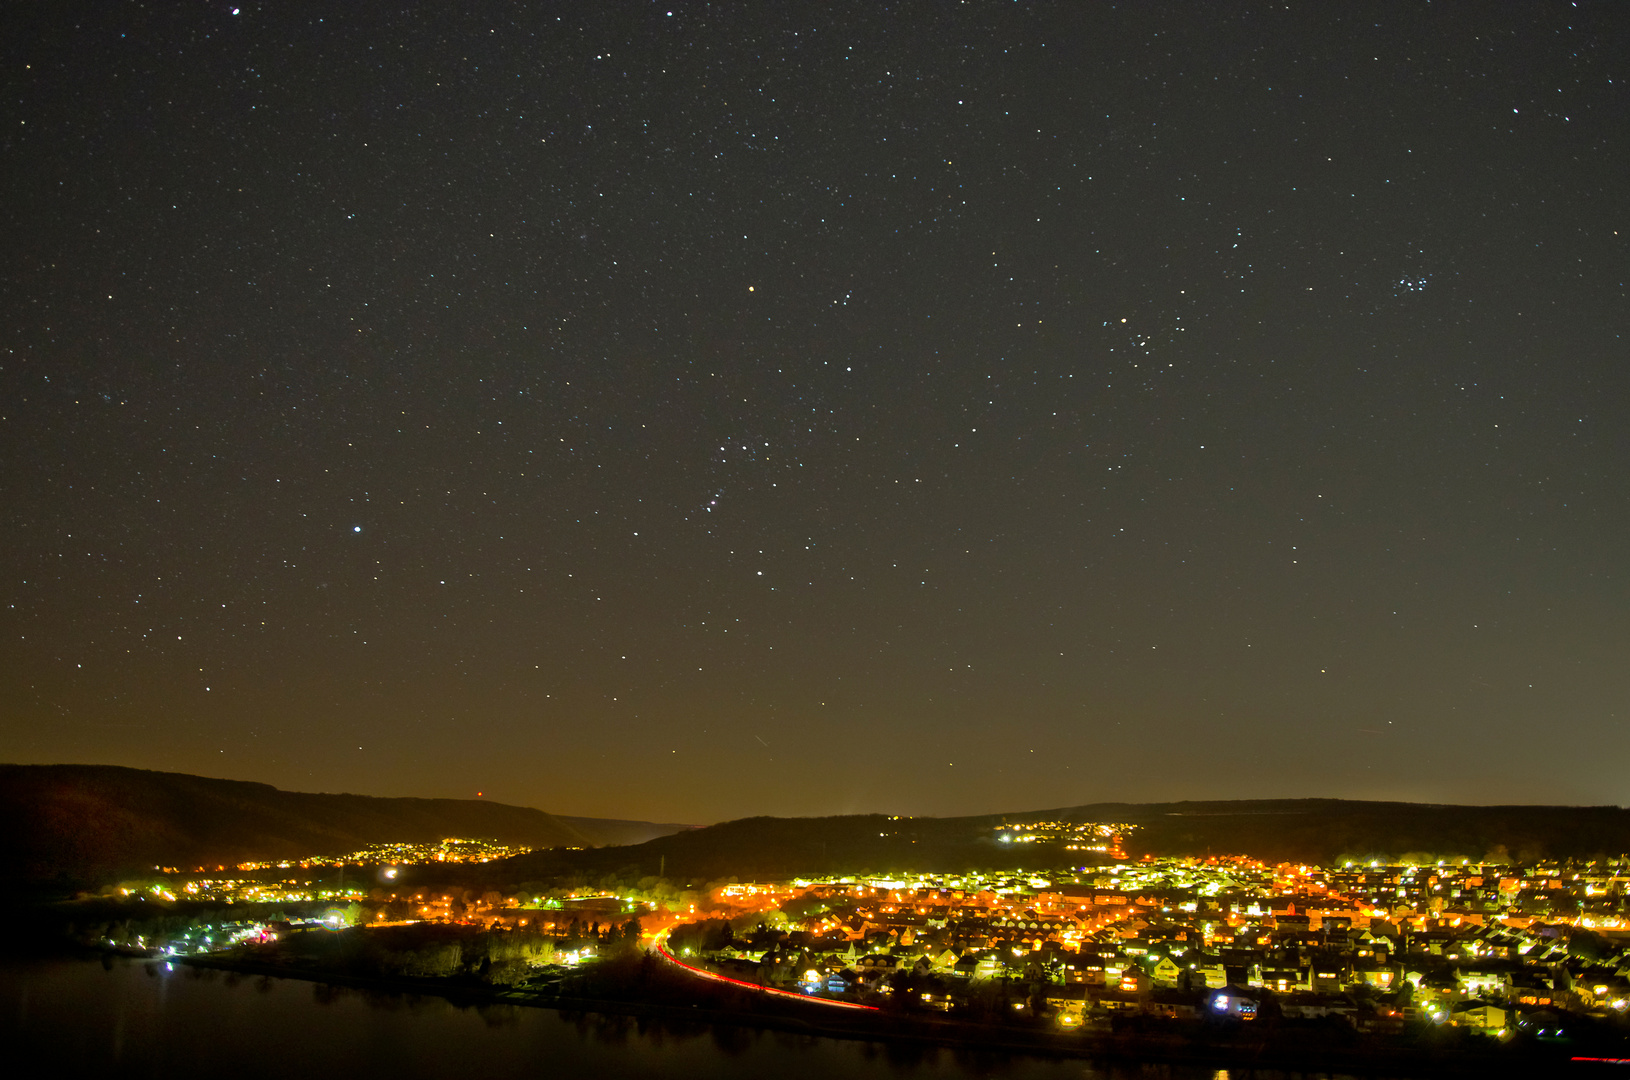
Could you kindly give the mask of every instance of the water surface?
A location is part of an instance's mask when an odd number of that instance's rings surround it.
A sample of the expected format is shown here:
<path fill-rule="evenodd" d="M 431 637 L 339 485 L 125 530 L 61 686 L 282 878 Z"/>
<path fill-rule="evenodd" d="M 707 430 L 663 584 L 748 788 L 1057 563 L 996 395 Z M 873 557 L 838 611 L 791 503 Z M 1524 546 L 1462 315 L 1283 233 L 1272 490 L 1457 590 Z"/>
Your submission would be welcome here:
<path fill-rule="evenodd" d="M 237 1079 L 318 1076 L 415 1080 L 419 1078 L 668 1077 L 766 1078 L 777 1080 L 963 1080 L 973 1077 L 1049 1080 L 1265 1080 L 1288 1074 L 1180 1066 L 1107 1064 L 801 1036 L 724 1025 L 688 1024 L 510 1006 L 462 1007 L 439 998 L 357 991 L 318 984 L 137 961 L 53 961 L 0 965 L 0 1031 L 8 1060 L 33 1063 L 36 1075 L 181 1076 L 218 1075 Z"/>

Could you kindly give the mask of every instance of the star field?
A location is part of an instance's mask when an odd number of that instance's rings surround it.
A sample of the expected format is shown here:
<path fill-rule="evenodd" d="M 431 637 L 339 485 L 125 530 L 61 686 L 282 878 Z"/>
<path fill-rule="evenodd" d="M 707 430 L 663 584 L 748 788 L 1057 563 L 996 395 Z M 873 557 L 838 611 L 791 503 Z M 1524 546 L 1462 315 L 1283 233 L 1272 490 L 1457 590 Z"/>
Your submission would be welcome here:
<path fill-rule="evenodd" d="M 1320 795 L 1472 802 L 1624 803 L 1630 691 L 1626 405 L 1627 15 L 1613 3 L 1509 7 L 1131 4 L 338 6 L 123 4 L 24 6 L 0 15 L 5 263 L 0 290 L 0 754 L 11 761 L 94 761 L 256 779 L 295 789 L 490 797 L 566 813 L 704 821 L 757 813 L 967 813 L 1106 800 Z"/>

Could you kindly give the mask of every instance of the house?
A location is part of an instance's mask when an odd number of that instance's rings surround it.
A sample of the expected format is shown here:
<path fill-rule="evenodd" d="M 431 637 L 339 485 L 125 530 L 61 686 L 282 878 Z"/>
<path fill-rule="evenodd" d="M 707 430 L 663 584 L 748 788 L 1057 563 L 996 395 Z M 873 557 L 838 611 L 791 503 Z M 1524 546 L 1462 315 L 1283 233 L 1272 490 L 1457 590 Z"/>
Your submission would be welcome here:
<path fill-rule="evenodd" d="M 1326 953 L 1314 956 L 1309 972 L 1310 988 L 1316 993 L 1332 994 L 1341 992 L 1351 981 L 1352 968 L 1346 961 L 1331 953 Z"/>
<path fill-rule="evenodd" d="M 1162 987 L 1176 987 L 1184 971 L 1168 956 L 1162 956 L 1151 965 L 1148 970 L 1154 985 Z"/>
<path fill-rule="evenodd" d="M 1279 960 L 1263 965 L 1261 979 L 1262 985 L 1282 993 L 1297 990 L 1311 990 L 1310 969 L 1292 961 Z"/>
<path fill-rule="evenodd" d="M 1559 999 L 1551 984 L 1551 980 L 1540 973 L 1530 972 L 1517 972 L 1512 975 L 1510 994 L 1519 1005 L 1541 1008 L 1549 1008 L 1557 1004 Z"/>
<path fill-rule="evenodd" d="M 1169 989 L 1157 989 L 1151 993 L 1144 1007 L 1147 1014 L 1172 1019 L 1193 1019 L 1200 1016 L 1205 1006 L 1207 997 L 1204 993 Z"/>
<path fill-rule="evenodd" d="M 1210 992 L 1203 997 L 1203 1011 L 1212 1017 L 1242 1020 L 1255 1020 L 1258 1016 L 1262 993 L 1256 989 L 1231 985 L 1223 989 Z"/>
<path fill-rule="evenodd" d="M 1349 937 L 1349 943 L 1358 957 L 1383 959 L 1397 950 L 1397 940 L 1371 926 Z"/>
<path fill-rule="evenodd" d="M 1458 968 L 1455 973 L 1457 987 L 1467 998 L 1480 998 L 1489 994 L 1505 996 L 1511 988 L 1511 976 L 1509 972 L 1488 970 L 1476 968 Z"/>
<path fill-rule="evenodd" d="M 1220 955 L 1226 978 L 1225 985 L 1256 986 L 1262 985 L 1262 955 L 1252 949 L 1232 947 L 1222 948 Z"/>
<path fill-rule="evenodd" d="M 1133 1012 L 1142 1008 L 1142 996 L 1136 991 L 1113 989 L 1106 989 L 1098 994 L 1098 1004 L 1101 1008 L 1113 1012 Z"/>
<path fill-rule="evenodd" d="M 1584 972 L 1575 984 L 1574 991 L 1584 1000 L 1595 1007 L 1625 1010 L 1630 999 L 1630 979 L 1607 968 L 1592 968 Z"/>
<path fill-rule="evenodd" d="M 1046 1006 L 1061 1018 L 1067 1014 L 1073 1014 L 1078 1021 L 1090 1004 L 1087 987 L 1081 984 L 1069 985 L 1070 984 L 1048 986 L 1045 996 Z M 1074 1026 L 1065 1022 L 1061 1019 L 1065 1026 Z"/>
<path fill-rule="evenodd" d="M 846 968 L 828 975 L 826 989 L 828 993 L 839 994 L 848 992 L 857 987 L 859 983 L 859 975 L 852 969 Z"/>
<path fill-rule="evenodd" d="M 1281 1003 L 1282 1015 L 1288 1018 L 1319 1019 L 1333 1016 L 1351 1020 L 1358 1010 L 1355 1001 L 1342 995 L 1311 993 L 1297 993 Z"/>
<path fill-rule="evenodd" d="M 1425 973 L 1418 982 L 1414 1000 L 1421 1005 L 1435 1004 L 1443 1006 L 1450 1006 L 1465 1000 L 1466 995 L 1461 989 L 1454 972 L 1440 970 Z"/>
<path fill-rule="evenodd" d="M 1304 936 L 1311 933 L 1311 919 L 1309 915 L 1288 913 L 1283 915 L 1275 914 L 1276 936 L 1286 936 L 1293 935 Z"/>
<path fill-rule="evenodd" d="M 1054 978 L 1055 973 L 1062 969 L 1056 961 L 1051 961 L 1040 954 L 1032 952 L 1024 957 L 1022 964 L 1022 978 L 1027 981 L 1036 982 L 1048 982 L 1061 981 Z"/>
<path fill-rule="evenodd" d="M 1506 1029 L 1508 1014 L 1505 1009 L 1480 1001 L 1469 1001 L 1453 1009 L 1450 1018 L 1450 1023 L 1456 1026 L 1492 1031 Z"/>
<path fill-rule="evenodd" d="M 1352 1017 L 1353 1024 L 1360 1032 L 1383 1035 L 1400 1035 L 1405 1029 L 1405 1018 L 1399 1010 L 1385 1006 L 1380 1006 L 1371 1011 L 1361 1011 Z"/>
<path fill-rule="evenodd" d="M 873 990 L 886 993 L 890 991 L 892 983 L 889 973 L 876 968 L 858 970 L 858 990 Z"/>
<path fill-rule="evenodd" d="M 1352 979 L 1355 984 L 1366 986 L 1381 990 L 1389 990 L 1398 976 L 1394 967 L 1372 961 L 1366 961 L 1354 965 Z"/>
<path fill-rule="evenodd" d="M 778 947 L 772 949 L 764 955 L 760 961 L 760 973 L 765 985 L 774 986 L 786 986 L 796 982 L 800 974 L 809 968 L 809 957 L 800 951 L 784 950 Z"/>
<path fill-rule="evenodd" d="M 1076 984 L 1103 985 L 1105 980 L 1105 967 L 1103 958 L 1096 950 L 1089 946 L 1084 946 L 1078 954 L 1065 954 L 1061 959 L 1061 971 L 1065 984 Z"/>
<path fill-rule="evenodd" d="M 970 949 L 962 955 L 948 973 L 953 977 L 972 980 L 994 978 L 1006 969 L 998 950 L 974 950 Z"/>

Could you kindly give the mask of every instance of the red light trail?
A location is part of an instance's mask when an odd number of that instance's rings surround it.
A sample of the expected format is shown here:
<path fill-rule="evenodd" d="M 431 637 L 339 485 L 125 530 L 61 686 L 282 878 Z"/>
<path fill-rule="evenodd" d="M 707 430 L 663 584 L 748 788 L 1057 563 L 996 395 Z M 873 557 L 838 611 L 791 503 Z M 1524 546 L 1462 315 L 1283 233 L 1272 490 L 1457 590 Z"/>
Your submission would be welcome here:
<path fill-rule="evenodd" d="M 665 943 L 659 942 L 655 946 L 657 952 L 668 961 L 698 976 L 709 979 L 742 987 L 771 995 L 777 995 L 800 1001 L 817 1003 L 828 1006 L 868 1011 L 879 1011 L 876 1006 L 837 1001 L 772 988 L 720 975 L 681 961 L 667 949 Z"/>

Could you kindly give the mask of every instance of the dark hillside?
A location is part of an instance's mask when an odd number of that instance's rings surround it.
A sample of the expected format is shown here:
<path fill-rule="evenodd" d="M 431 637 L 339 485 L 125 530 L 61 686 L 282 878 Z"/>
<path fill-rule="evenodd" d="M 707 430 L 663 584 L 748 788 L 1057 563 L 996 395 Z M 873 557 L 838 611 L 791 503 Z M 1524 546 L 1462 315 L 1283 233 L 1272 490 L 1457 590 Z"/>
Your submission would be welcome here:
<path fill-rule="evenodd" d="M 589 818 L 560 815 L 554 815 L 554 819 L 580 832 L 592 840 L 595 846 L 642 844 L 652 839 L 694 829 L 696 825 L 669 823 L 658 823 L 634 820 Z"/>
<path fill-rule="evenodd" d="M 453 836 L 481 837 L 530 846 L 591 846 L 639 841 L 678 827 L 583 818 L 561 819 L 539 810 L 480 800 L 393 798 L 289 792 L 262 784 L 106 766 L 63 765 L 43 766 L 0 765 L 0 875 L 21 880 L 77 882 L 101 881 L 161 865 L 188 866 L 340 853 L 385 840 L 432 841 Z"/>
<path fill-rule="evenodd" d="M 1149 804 L 1096 804 L 1048 812 L 1077 819 L 1130 821 L 1140 826 L 1127 843 L 1130 851 L 1163 854 L 1245 853 L 1270 861 L 1331 863 L 1342 859 L 1395 858 L 1408 854 L 1450 858 L 1534 861 L 1543 858 L 1587 858 L 1630 851 L 1630 811 L 1617 807 L 1521 806 L 1474 806 L 1311 799 Z"/>
<path fill-rule="evenodd" d="M 896 818 L 877 814 L 819 818 L 747 818 L 667 836 L 638 846 L 524 856 L 505 871 L 524 879 L 556 872 L 613 873 L 710 880 L 734 876 L 744 879 L 877 871 L 957 871 L 972 868 L 1043 868 L 1101 861 L 1053 844 L 998 844 L 993 829 L 997 824 L 1056 819 L 1128 823 L 1138 826 L 1126 839 L 1128 855 L 1246 854 L 1272 862 L 1336 863 L 1345 859 L 1445 858 L 1498 861 L 1585 858 L 1630 852 L 1630 811 L 1616 807 L 1460 806 L 1332 800 L 1275 800 L 1146 804 L 1096 804 L 1054 810 L 957 818 Z"/>
<path fill-rule="evenodd" d="M 746 818 L 700 829 L 640 822 L 554 816 L 538 810 L 478 800 L 393 798 L 287 792 L 260 784 L 111 767 L 0 765 L 0 875 L 13 880 L 98 883 L 161 865 L 187 866 L 346 852 L 373 842 L 473 836 L 536 847 L 590 850 L 537 852 L 492 871 L 527 881 L 561 873 L 656 875 L 704 880 L 766 878 L 838 873 L 1077 865 L 1093 860 L 1057 845 L 997 843 L 994 825 L 1053 819 L 1137 824 L 1125 842 L 1129 855 L 1248 854 L 1271 861 L 1331 863 L 1346 859 L 1421 857 L 1532 861 L 1541 858 L 1586 858 L 1630 852 L 1630 812 L 1617 807 L 1459 806 L 1312 799 L 1144 804 L 1104 803 L 1054 810 L 953 818 L 900 818 L 874 814 L 818 818 Z"/>
<path fill-rule="evenodd" d="M 1063 852 L 1040 852 L 996 843 L 991 828 L 1001 818 L 898 818 L 882 815 L 851 815 L 813 818 L 750 817 L 667 836 L 633 847 L 570 852 L 540 852 L 506 861 L 502 871 L 517 880 L 540 879 L 559 873 L 618 874 L 627 878 L 661 874 L 669 878 L 708 881 L 734 877 L 746 880 L 781 879 L 803 875 L 903 871 L 954 871 L 970 867 L 1039 866 L 1044 861 L 1065 861 Z"/>

